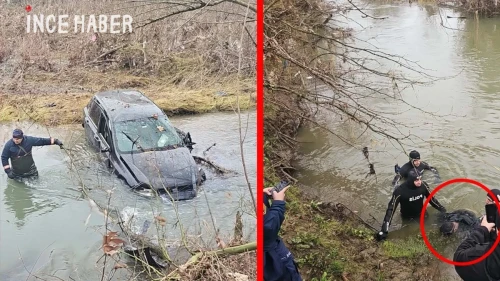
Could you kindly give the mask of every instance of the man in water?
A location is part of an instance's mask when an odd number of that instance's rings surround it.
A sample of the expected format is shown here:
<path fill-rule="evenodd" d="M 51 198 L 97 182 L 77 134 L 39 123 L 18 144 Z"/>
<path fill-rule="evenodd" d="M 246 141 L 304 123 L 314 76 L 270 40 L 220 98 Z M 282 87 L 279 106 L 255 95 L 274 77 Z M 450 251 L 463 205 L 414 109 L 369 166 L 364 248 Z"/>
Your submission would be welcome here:
<path fill-rule="evenodd" d="M 406 181 L 395 189 L 388 206 L 381 230 L 377 235 L 377 240 L 384 240 L 388 234 L 388 230 L 394 214 L 399 204 L 401 204 L 401 208 L 400 210 L 403 220 L 410 220 L 412 219 L 419 220 L 422 211 L 426 212 L 423 208 L 424 198 L 429 197 L 431 192 L 427 183 L 421 180 L 421 176 L 415 171 L 411 170 L 408 174 Z M 446 212 L 446 209 L 438 201 L 434 195 L 429 202 L 433 207 L 441 212 Z"/>
<path fill-rule="evenodd" d="M 436 168 L 433 167 L 428 164 L 420 159 L 420 154 L 418 151 L 414 150 L 409 153 L 409 162 L 405 163 L 401 168 L 396 163 L 395 169 L 396 175 L 392 181 L 392 185 L 395 186 L 398 184 L 400 179 L 407 179 L 409 171 L 414 170 L 418 172 L 419 176 L 423 176 L 424 170 L 429 170 L 433 172 L 440 181 L 439 174 Z"/>
<path fill-rule="evenodd" d="M 63 144 L 60 140 L 52 138 L 42 138 L 24 135 L 22 129 L 15 129 L 13 132 L 12 138 L 5 144 L 1 156 L 2 165 L 6 174 L 12 179 L 19 178 L 34 177 L 38 176 L 38 171 L 32 155 L 32 150 L 33 146 L 59 145 L 62 149 Z M 9 158 L 11 163 L 9 166 Z"/>
<path fill-rule="evenodd" d="M 467 237 L 469 232 L 474 228 L 481 224 L 481 219 L 473 211 L 466 209 L 461 209 L 448 213 L 442 215 L 441 221 L 445 221 L 440 225 L 440 232 L 446 236 L 450 236 L 455 233 L 463 235 L 461 234 L 465 233 L 464 238 Z"/>

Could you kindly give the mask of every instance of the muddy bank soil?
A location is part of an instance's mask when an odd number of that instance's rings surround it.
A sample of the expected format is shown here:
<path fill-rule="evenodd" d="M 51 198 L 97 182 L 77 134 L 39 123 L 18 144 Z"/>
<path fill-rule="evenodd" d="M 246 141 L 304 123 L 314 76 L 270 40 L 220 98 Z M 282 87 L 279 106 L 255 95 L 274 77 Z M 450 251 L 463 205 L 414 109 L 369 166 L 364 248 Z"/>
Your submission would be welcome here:
<path fill-rule="evenodd" d="M 440 261 L 435 258 L 425 246 L 421 238 L 413 237 L 403 240 L 390 239 L 381 243 L 374 239 L 374 231 L 368 228 L 346 207 L 341 204 L 327 203 L 322 203 L 293 187 L 287 194 L 287 211 L 281 234 L 285 242 L 296 258 L 302 275 L 307 280 L 351 280 L 442 280 L 438 266 Z"/>

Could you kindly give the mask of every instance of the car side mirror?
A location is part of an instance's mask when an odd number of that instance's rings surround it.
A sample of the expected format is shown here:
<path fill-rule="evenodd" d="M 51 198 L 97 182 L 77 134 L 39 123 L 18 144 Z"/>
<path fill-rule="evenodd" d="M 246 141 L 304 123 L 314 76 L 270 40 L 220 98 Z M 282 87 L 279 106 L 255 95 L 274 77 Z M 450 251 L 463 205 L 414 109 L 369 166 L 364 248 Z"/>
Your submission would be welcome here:
<path fill-rule="evenodd" d="M 187 132 L 186 135 L 185 135 L 183 140 L 186 145 L 186 147 L 188 147 L 190 151 L 193 150 L 193 145 L 197 143 L 195 143 L 193 142 L 191 136 L 189 132 Z"/>

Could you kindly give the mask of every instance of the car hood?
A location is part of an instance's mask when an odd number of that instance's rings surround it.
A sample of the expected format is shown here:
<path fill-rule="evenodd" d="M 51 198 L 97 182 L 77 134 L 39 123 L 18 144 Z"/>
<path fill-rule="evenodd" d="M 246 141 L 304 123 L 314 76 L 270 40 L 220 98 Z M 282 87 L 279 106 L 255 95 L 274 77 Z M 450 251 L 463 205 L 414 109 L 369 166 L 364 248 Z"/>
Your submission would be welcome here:
<path fill-rule="evenodd" d="M 177 187 L 196 184 L 196 174 L 197 168 L 194 160 L 188 149 L 183 147 L 175 149 L 163 151 L 152 151 L 130 154 L 122 154 L 121 156 L 128 166 L 135 166 L 136 169 L 143 173 L 145 177 L 149 180 L 152 186 L 155 190 L 171 187 Z"/>

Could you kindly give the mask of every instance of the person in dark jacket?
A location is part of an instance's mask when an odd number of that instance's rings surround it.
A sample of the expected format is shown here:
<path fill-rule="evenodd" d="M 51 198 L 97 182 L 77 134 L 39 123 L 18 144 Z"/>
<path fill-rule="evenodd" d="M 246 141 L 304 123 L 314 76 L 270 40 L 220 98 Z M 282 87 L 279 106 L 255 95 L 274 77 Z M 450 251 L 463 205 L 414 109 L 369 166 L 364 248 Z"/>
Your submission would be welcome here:
<path fill-rule="evenodd" d="M 427 162 L 421 161 L 419 151 L 414 150 L 409 153 L 409 162 L 405 163 L 401 168 L 396 163 L 395 170 L 396 175 L 392 182 L 393 187 L 397 185 L 401 179 L 407 179 L 409 171 L 413 170 L 417 171 L 420 176 L 423 176 L 424 171 L 427 170 L 432 171 L 439 181 L 441 181 L 439 174 L 436 168 L 431 166 Z"/>
<path fill-rule="evenodd" d="M 470 231 L 481 224 L 481 218 L 476 215 L 473 211 L 466 209 L 461 209 L 448 213 L 444 213 L 441 219 L 442 223 L 440 227 L 440 231 L 443 235 L 447 236 L 451 236 L 453 234 L 459 234 L 463 238 L 467 237 Z"/>
<path fill-rule="evenodd" d="M 264 280 L 267 281 L 303 281 L 302 280 L 292 254 L 288 249 L 278 234 L 284 220 L 285 206 L 285 200 L 284 202 L 285 193 L 288 187 L 279 192 L 272 191 L 273 187 L 264 189 L 264 263 Z M 269 196 L 272 196 L 272 204 L 269 203 Z"/>
<path fill-rule="evenodd" d="M 60 140 L 52 138 L 42 138 L 24 135 L 23 131 L 20 129 L 15 129 L 13 132 L 12 138 L 5 144 L 1 156 L 2 165 L 6 174 L 12 179 L 19 178 L 34 177 L 38 176 L 38 171 L 32 155 L 32 148 L 35 146 L 58 145 L 62 148 L 63 144 Z M 9 158 L 11 163 L 9 165 Z"/>
<path fill-rule="evenodd" d="M 473 229 L 470 236 L 463 241 L 458 247 L 454 254 L 453 260 L 457 262 L 466 262 L 478 259 L 490 250 L 491 247 L 494 243 L 499 233 L 498 226 L 500 223 L 500 216 L 497 214 L 496 223 L 488 223 L 485 215 L 482 219 L 481 225 Z M 487 257 L 481 261 L 472 265 L 464 266 L 455 265 L 455 270 L 460 277 L 465 281 L 496 281 L 500 280 L 500 245 L 498 245 L 494 251 Z M 496 189 L 491 190 L 497 197 L 500 201 L 500 190 Z M 494 204 L 494 202 L 488 193 L 486 204 Z"/>
<path fill-rule="evenodd" d="M 388 230 L 395 212 L 399 204 L 401 204 L 400 212 L 403 220 L 413 220 L 411 219 L 419 220 L 422 211 L 426 212 L 423 208 L 424 199 L 430 196 L 431 191 L 427 183 L 421 180 L 421 176 L 417 174 L 417 172 L 412 170 L 408 174 L 406 181 L 395 189 L 387 208 L 381 230 L 377 235 L 377 240 L 383 240 L 387 238 Z M 446 212 L 446 209 L 438 201 L 434 195 L 429 202 L 435 208 L 441 212 Z"/>

